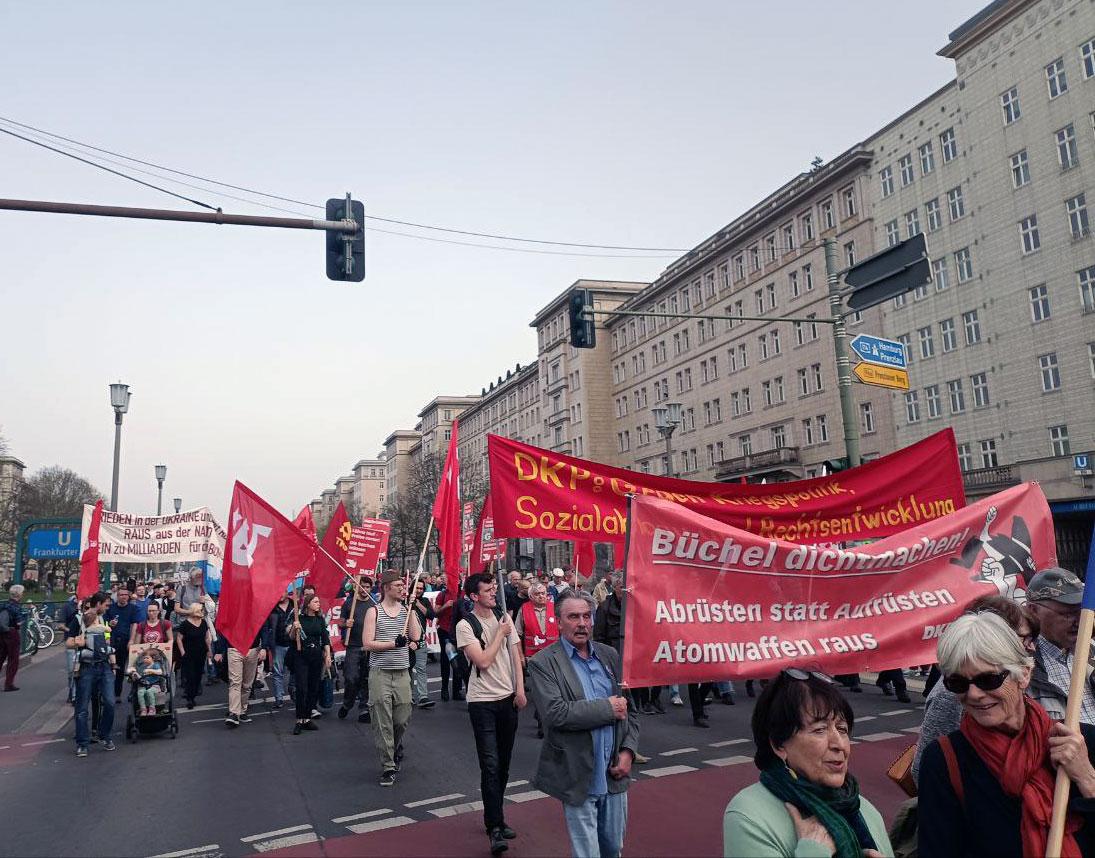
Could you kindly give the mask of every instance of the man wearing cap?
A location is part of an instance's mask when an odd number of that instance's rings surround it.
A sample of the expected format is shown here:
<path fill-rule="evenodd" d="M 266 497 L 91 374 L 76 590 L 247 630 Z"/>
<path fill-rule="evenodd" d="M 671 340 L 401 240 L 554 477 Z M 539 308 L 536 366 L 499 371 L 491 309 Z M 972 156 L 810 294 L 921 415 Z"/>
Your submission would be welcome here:
<path fill-rule="evenodd" d="M 1034 667 L 1027 693 L 1044 707 L 1052 720 L 1063 720 L 1067 702 L 1084 585 L 1076 575 L 1060 567 L 1053 567 L 1037 573 L 1030 580 L 1027 590 L 1027 608 L 1041 624 L 1041 630 L 1035 644 Z M 1089 724 L 1095 724 L 1095 681 L 1090 664 L 1085 664 L 1087 679 L 1083 686 L 1080 721 Z"/>
<path fill-rule="evenodd" d="M 548 594 L 553 602 L 558 602 L 560 597 L 569 587 L 565 579 L 565 574 L 563 570 L 557 567 L 552 570 L 552 581 L 548 588 Z"/>
<path fill-rule="evenodd" d="M 408 609 L 404 601 L 405 585 L 401 572 L 389 569 L 381 576 L 382 600 L 375 610 L 368 611 L 364 619 L 363 646 L 369 653 L 369 706 L 382 768 L 380 786 L 392 787 L 403 756 L 402 739 L 411 715 L 412 703 L 409 672 L 409 641 L 421 642 L 423 631 L 412 612 L 408 621 Z"/>

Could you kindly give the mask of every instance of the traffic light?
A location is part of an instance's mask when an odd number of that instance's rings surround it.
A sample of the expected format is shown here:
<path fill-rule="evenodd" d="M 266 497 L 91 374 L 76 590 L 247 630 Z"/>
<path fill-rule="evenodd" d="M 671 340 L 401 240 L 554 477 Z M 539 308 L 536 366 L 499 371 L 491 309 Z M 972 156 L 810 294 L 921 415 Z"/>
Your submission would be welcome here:
<path fill-rule="evenodd" d="M 576 289 L 570 293 L 569 302 L 570 344 L 575 348 L 594 348 L 596 344 L 595 324 L 593 318 L 585 315 L 584 310 L 593 310 L 593 299 L 591 289 Z"/>
<path fill-rule="evenodd" d="M 849 468 L 849 461 L 847 457 L 843 457 L 827 460 L 823 463 L 826 470 L 827 474 L 831 474 L 846 470 Z"/>
<path fill-rule="evenodd" d="M 326 220 L 333 221 L 352 219 L 358 224 L 358 230 L 353 233 L 331 230 L 326 230 L 326 269 L 329 280 L 361 282 L 365 276 L 364 206 L 362 202 L 351 200 L 348 193 L 345 199 L 329 199 L 326 204 Z"/>

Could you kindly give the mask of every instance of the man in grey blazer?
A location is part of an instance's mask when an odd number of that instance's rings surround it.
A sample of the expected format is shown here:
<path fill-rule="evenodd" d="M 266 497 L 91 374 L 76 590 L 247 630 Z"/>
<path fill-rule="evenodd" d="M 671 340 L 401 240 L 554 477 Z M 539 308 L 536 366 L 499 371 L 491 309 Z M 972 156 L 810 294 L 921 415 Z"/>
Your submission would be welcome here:
<path fill-rule="evenodd" d="M 534 656 L 527 664 L 532 693 L 546 730 L 533 786 L 562 801 L 573 853 L 581 858 L 612 858 L 621 854 L 627 815 L 627 793 L 631 767 L 638 748 L 638 718 L 628 707 L 619 685 L 620 659 L 614 648 L 591 641 L 595 600 L 586 592 L 569 590 L 554 603 L 560 639 Z"/>

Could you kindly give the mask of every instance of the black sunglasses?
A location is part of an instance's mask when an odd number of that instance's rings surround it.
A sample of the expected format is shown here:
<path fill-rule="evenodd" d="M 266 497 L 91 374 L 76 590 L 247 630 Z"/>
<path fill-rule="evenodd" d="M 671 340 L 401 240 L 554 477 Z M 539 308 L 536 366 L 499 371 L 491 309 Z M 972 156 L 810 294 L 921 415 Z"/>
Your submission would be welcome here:
<path fill-rule="evenodd" d="M 800 681 L 805 681 L 812 677 L 827 684 L 833 684 L 834 680 L 831 676 L 819 671 L 808 671 L 797 668 L 787 668 L 782 671 L 783 674 L 792 679 Z"/>
<path fill-rule="evenodd" d="M 949 691 L 957 695 L 967 694 L 971 684 L 986 692 L 999 689 L 1010 675 L 1010 671 L 1005 670 L 998 673 L 992 672 L 981 673 L 971 678 L 955 674 L 945 676 L 943 680 L 944 687 Z"/>

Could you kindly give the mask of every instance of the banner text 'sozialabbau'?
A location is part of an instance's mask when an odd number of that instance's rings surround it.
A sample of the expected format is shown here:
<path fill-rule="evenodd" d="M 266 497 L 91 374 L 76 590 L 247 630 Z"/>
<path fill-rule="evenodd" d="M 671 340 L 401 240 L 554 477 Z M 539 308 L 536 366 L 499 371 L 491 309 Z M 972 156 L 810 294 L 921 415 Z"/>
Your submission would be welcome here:
<path fill-rule="evenodd" d="M 948 428 L 902 450 L 832 476 L 767 485 L 690 481 L 649 475 L 571 457 L 495 435 L 487 436 L 496 535 L 509 538 L 532 537 L 600 542 L 622 542 L 626 531 L 626 501 L 629 494 L 651 496 L 679 503 L 712 518 L 770 539 L 807 543 L 881 538 L 954 512 L 966 504 L 953 432 Z"/>

